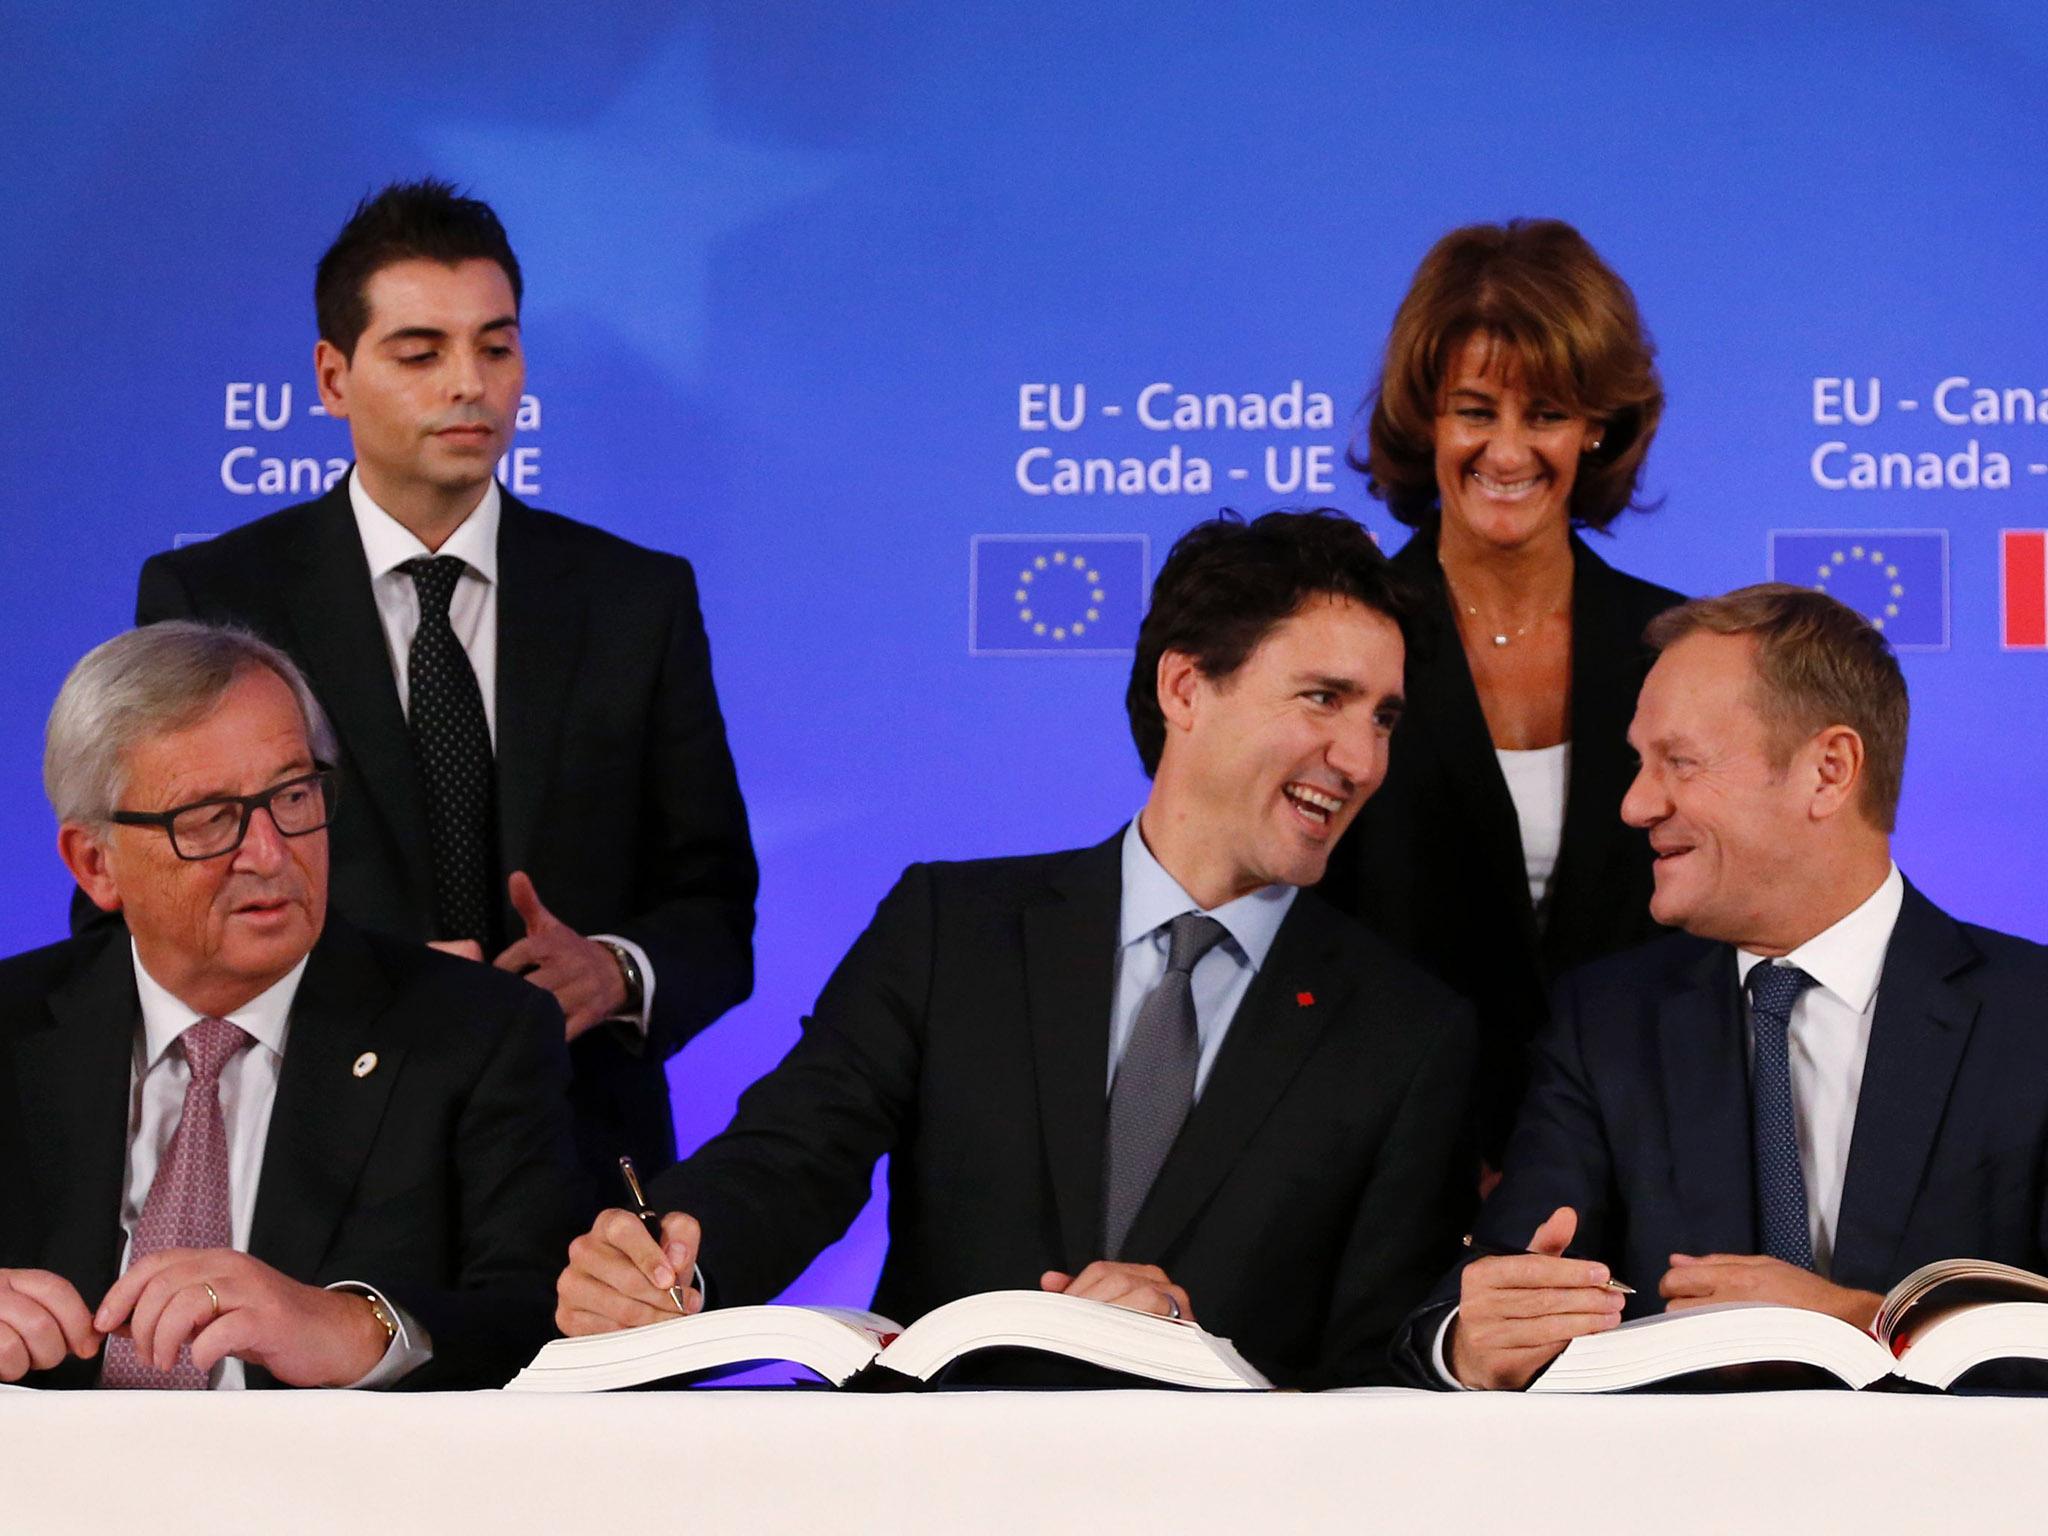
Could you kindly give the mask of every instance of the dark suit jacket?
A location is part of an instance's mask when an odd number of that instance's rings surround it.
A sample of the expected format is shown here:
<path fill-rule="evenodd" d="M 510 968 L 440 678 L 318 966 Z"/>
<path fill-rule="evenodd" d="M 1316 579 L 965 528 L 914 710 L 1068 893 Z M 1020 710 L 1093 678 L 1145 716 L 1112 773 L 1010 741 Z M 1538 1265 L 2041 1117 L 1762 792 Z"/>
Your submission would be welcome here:
<path fill-rule="evenodd" d="M 690 565 L 504 496 L 500 529 L 496 701 L 500 871 L 528 870 L 550 911 L 581 933 L 618 933 L 642 946 L 657 974 L 655 1004 L 646 1046 L 612 1025 L 588 1032 L 572 1048 L 577 1138 L 584 1163 L 608 1198 L 616 1196 L 616 1156 L 628 1151 L 648 1170 L 674 1161 L 674 1132 L 662 1060 L 751 991 L 756 866 L 718 704 Z M 305 670 L 341 738 L 338 817 L 331 832 L 333 905 L 355 922 L 417 940 L 432 938 L 433 889 L 425 803 L 344 480 L 319 500 L 282 510 L 207 542 L 151 558 L 140 575 L 137 623 L 184 617 L 242 622 L 281 647 Z M 524 930 L 505 902 L 500 927 L 514 938 Z"/>
<path fill-rule="evenodd" d="M 877 1157 L 890 1155 L 890 1243 L 874 1306 L 904 1324 L 949 1300 L 996 1288 L 1036 1289 L 1045 1269 L 1074 1272 L 1102 1255 L 1102 1150 L 1120 891 L 1120 836 L 1084 852 L 910 868 L 832 977 L 790 1055 L 744 1095 L 731 1127 L 656 1183 L 654 1203 L 699 1217 L 703 1264 L 719 1304 L 764 1301 L 784 1288 L 862 1209 Z M 1389 1331 L 1440 1271 L 1471 1202 L 1471 1167 L 1460 1157 L 1474 1038 L 1467 1006 L 1306 892 L 1301 894 L 1242 1003 L 1197 1104 L 1128 1236 L 1126 1259 L 1157 1263 L 1188 1290 L 1200 1319 L 1280 1383 L 1322 1385 L 1381 1377 Z"/>
<path fill-rule="evenodd" d="M 1483 1241 L 1521 1246 L 1557 1206 L 1572 1205 L 1581 1216 L 1574 1248 L 1604 1261 L 1635 1288 L 1627 1316 L 1662 1311 L 1657 1289 L 1672 1253 L 1756 1253 L 1760 1248 L 1754 1211 L 1747 1050 L 1732 948 L 1677 934 L 1565 977 L 1508 1154 L 1504 1179 L 1481 1211 L 1475 1231 Z M 2041 1271 L 2048 1255 L 2048 948 L 1953 920 L 1910 886 L 1884 961 L 1841 1201 L 1831 1279 L 1847 1287 L 1883 1292 L 1920 1265 L 1948 1257 L 1985 1257 Z M 1429 1353 L 1438 1324 L 1457 1294 L 1458 1270 L 1405 1328 L 1399 1354 L 1407 1375 L 1435 1386 Z"/>
<path fill-rule="evenodd" d="M 1646 624 L 1681 595 L 1615 571 L 1574 535 L 1573 643 L 1569 708 L 1572 755 L 1562 842 L 1540 929 L 1530 898 L 1516 811 L 1498 765 L 1437 559 L 1436 527 L 1419 529 L 1393 562 L 1424 593 L 1425 605 L 1408 665 L 1406 710 L 1394 738 L 1388 776 L 1333 855 L 1321 892 L 1476 1005 L 1481 1031 L 1479 1122 L 1482 1150 L 1497 1167 L 1526 1078 L 1525 1053 L 1546 1018 L 1545 994 L 1556 977 L 1574 966 L 1644 941 L 1661 931 L 1648 915 L 1652 863 L 1645 835 L 1622 824 L 1618 810 L 1635 768 L 1625 737 L 1652 655 L 1641 639 Z"/>
<path fill-rule="evenodd" d="M 514 978 L 329 920 L 296 994 L 260 1177 L 248 1252 L 290 1277 L 313 1285 L 348 1280 L 374 1285 L 426 1327 L 434 1359 L 402 1382 L 407 1388 L 500 1386 L 552 1333 L 553 1282 L 575 1224 L 561 1014 L 549 996 Z M 115 927 L 0 961 L 0 1267 L 44 1268 L 65 1276 L 93 1308 L 118 1276 L 133 1048 L 141 1017 L 126 929 Z M 29 1384 L 88 1387 L 98 1381 L 99 1359 L 32 1375 Z M 364 1050 L 377 1053 L 377 1068 L 359 1079 L 351 1068 Z M 249 1367 L 250 1386 L 275 1385 L 262 1369 Z"/>

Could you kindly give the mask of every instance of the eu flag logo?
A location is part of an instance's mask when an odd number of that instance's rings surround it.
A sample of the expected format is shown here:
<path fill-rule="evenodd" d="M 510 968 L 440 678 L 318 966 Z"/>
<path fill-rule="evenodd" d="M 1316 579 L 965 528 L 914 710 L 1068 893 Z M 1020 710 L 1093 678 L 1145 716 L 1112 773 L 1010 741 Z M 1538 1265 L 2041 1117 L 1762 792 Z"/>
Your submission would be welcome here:
<path fill-rule="evenodd" d="M 969 650 L 973 656 L 1127 654 L 1134 649 L 1149 587 L 1149 540 L 1138 534 L 1032 535 L 978 534 L 971 541 Z"/>
<path fill-rule="evenodd" d="M 1861 614 L 1899 650 L 1946 650 L 1950 645 L 1947 530 L 1907 529 L 1827 530 L 1773 530 L 1769 536 L 1771 579 L 1824 591 Z"/>

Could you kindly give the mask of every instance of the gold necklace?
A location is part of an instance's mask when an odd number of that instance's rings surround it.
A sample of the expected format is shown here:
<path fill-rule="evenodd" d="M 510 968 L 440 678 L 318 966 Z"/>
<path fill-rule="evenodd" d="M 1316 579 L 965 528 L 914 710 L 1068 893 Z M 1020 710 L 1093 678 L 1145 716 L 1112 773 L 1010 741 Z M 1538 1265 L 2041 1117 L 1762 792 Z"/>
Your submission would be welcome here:
<path fill-rule="evenodd" d="M 1496 648 L 1505 648 L 1514 640 L 1524 638 L 1532 625 L 1565 611 L 1568 604 L 1562 604 L 1532 618 L 1510 631 L 1498 628 L 1486 622 L 1481 616 L 1476 606 L 1464 600 L 1457 590 L 1446 565 L 1439 556 L 1439 566 L 1444 578 L 1447 590 L 1453 601 L 1477 623 L 1483 632 L 1489 632 L 1492 645 Z"/>

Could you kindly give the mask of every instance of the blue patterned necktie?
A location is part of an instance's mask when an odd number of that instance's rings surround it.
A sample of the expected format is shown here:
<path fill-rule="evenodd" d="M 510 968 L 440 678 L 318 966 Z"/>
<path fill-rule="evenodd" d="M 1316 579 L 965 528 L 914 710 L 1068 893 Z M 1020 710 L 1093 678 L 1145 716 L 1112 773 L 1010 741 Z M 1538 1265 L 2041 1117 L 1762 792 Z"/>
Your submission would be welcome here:
<path fill-rule="evenodd" d="M 1764 1253 L 1807 1270 L 1813 1268 L 1808 1202 L 1798 1150 L 1789 1069 L 1788 1033 L 1790 1012 L 1803 991 L 1816 982 L 1800 968 L 1765 962 L 1753 966 L 1748 978 L 1754 1046 L 1751 1077 L 1753 1159 L 1757 1216 Z"/>
<path fill-rule="evenodd" d="M 1110 1088 L 1104 1167 L 1104 1259 L 1118 1259 L 1130 1228 L 1191 1109 L 1200 1051 L 1190 974 L 1202 956 L 1228 935 L 1222 924 L 1200 913 L 1186 913 L 1170 921 L 1168 964 L 1163 978 L 1141 1004 Z"/>

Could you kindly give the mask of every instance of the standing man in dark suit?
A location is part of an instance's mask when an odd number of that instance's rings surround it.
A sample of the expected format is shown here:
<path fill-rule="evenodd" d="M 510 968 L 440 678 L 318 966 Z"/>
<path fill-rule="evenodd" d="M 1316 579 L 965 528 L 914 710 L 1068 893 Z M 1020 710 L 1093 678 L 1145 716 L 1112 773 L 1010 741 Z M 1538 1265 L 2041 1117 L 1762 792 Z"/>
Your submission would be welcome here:
<path fill-rule="evenodd" d="M 1405 1325 L 1398 1352 L 1405 1374 L 1422 1383 L 1523 1387 L 1575 1337 L 1615 1326 L 1622 1316 L 1736 1300 L 1810 1307 L 1867 1327 L 1885 1290 L 1924 1262 L 1965 1255 L 2042 1268 L 2048 1259 L 2048 949 L 1951 919 L 1902 879 L 1889 850 L 1904 768 L 1908 714 L 1905 682 L 1884 637 L 1832 597 L 1771 584 L 1681 605 L 1649 627 L 1660 656 L 1646 681 L 1629 735 L 1642 763 L 1622 809 L 1647 834 L 1656 860 L 1652 914 L 1687 931 L 1564 977 L 1498 1188 L 1479 1216 L 1476 1244 L 1532 1251 L 1470 1261 Z M 1635 1284 L 1631 1300 L 1604 1286 L 1612 1274 Z"/>
<path fill-rule="evenodd" d="M 1278 1382 L 1309 1387 L 1378 1377 L 1390 1331 L 1444 1260 L 1472 1197 L 1465 1138 L 1475 1037 L 1468 1005 L 1309 892 L 1334 845 L 1386 772 L 1389 736 L 1402 704 L 1404 596 L 1365 531 L 1339 514 L 1280 514 L 1206 522 L 1180 540 L 1159 575 L 1127 693 L 1133 733 L 1154 786 L 1139 817 L 1102 844 L 1075 852 L 910 868 L 834 974 L 791 1054 L 747 1093 L 729 1129 L 655 1183 L 649 1197 L 666 1215 L 659 1247 L 627 1212 L 609 1211 L 574 1246 L 558 1287 L 558 1324 L 573 1335 L 672 1316 L 666 1286 L 690 1283 L 698 1258 L 714 1304 L 766 1301 L 789 1283 L 865 1204 L 875 1159 L 890 1155 L 890 1243 L 875 1306 L 905 1323 L 949 1300 L 994 1288 L 1039 1287 L 1203 1321 Z"/>
<path fill-rule="evenodd" d="M 493 479 L 512 432 L 524 382 L 518 264 L 493 210 L 438 181 L 392 186 L 360 205 L 318 267 L 315 367 L 325 410 L 350 424 L 355 468 L 326 496 L 146 563 L 139 585 L 138 623 L 185 616 L 245 623 L 298 659 L 340 732 L 337 783 L 351 811 L 334 833 L 336 907 L 354 921 L 496 963 L 552 993 L 568 1019 L 578 1150 L 594 1188 L 610 1194 L 622 1151 L 652 1171 L 674 1160 L 674 1136 L 664 1065 L 683 1043 L 751 992 L 756 864 L 717 700 L 692 571 L 686 562 L 518 502 Z"/>
<path fill-rule="evenodd" d="M 547 1335 L 549 1280 L 574 1218 L 561 1012 L 545 994 L 503 975 L 326 920 L 332 734 L 303 679 L 284 655 L 244 633 L 179 622 L 130 632 L 95 649 L 71 673 L 51 714 L 44 770 L 65 862 L 93 902 L 127 920 L 0 964 L 0 1379 L 63 1387 L 488 1386 L 502 1384 Z"/>

